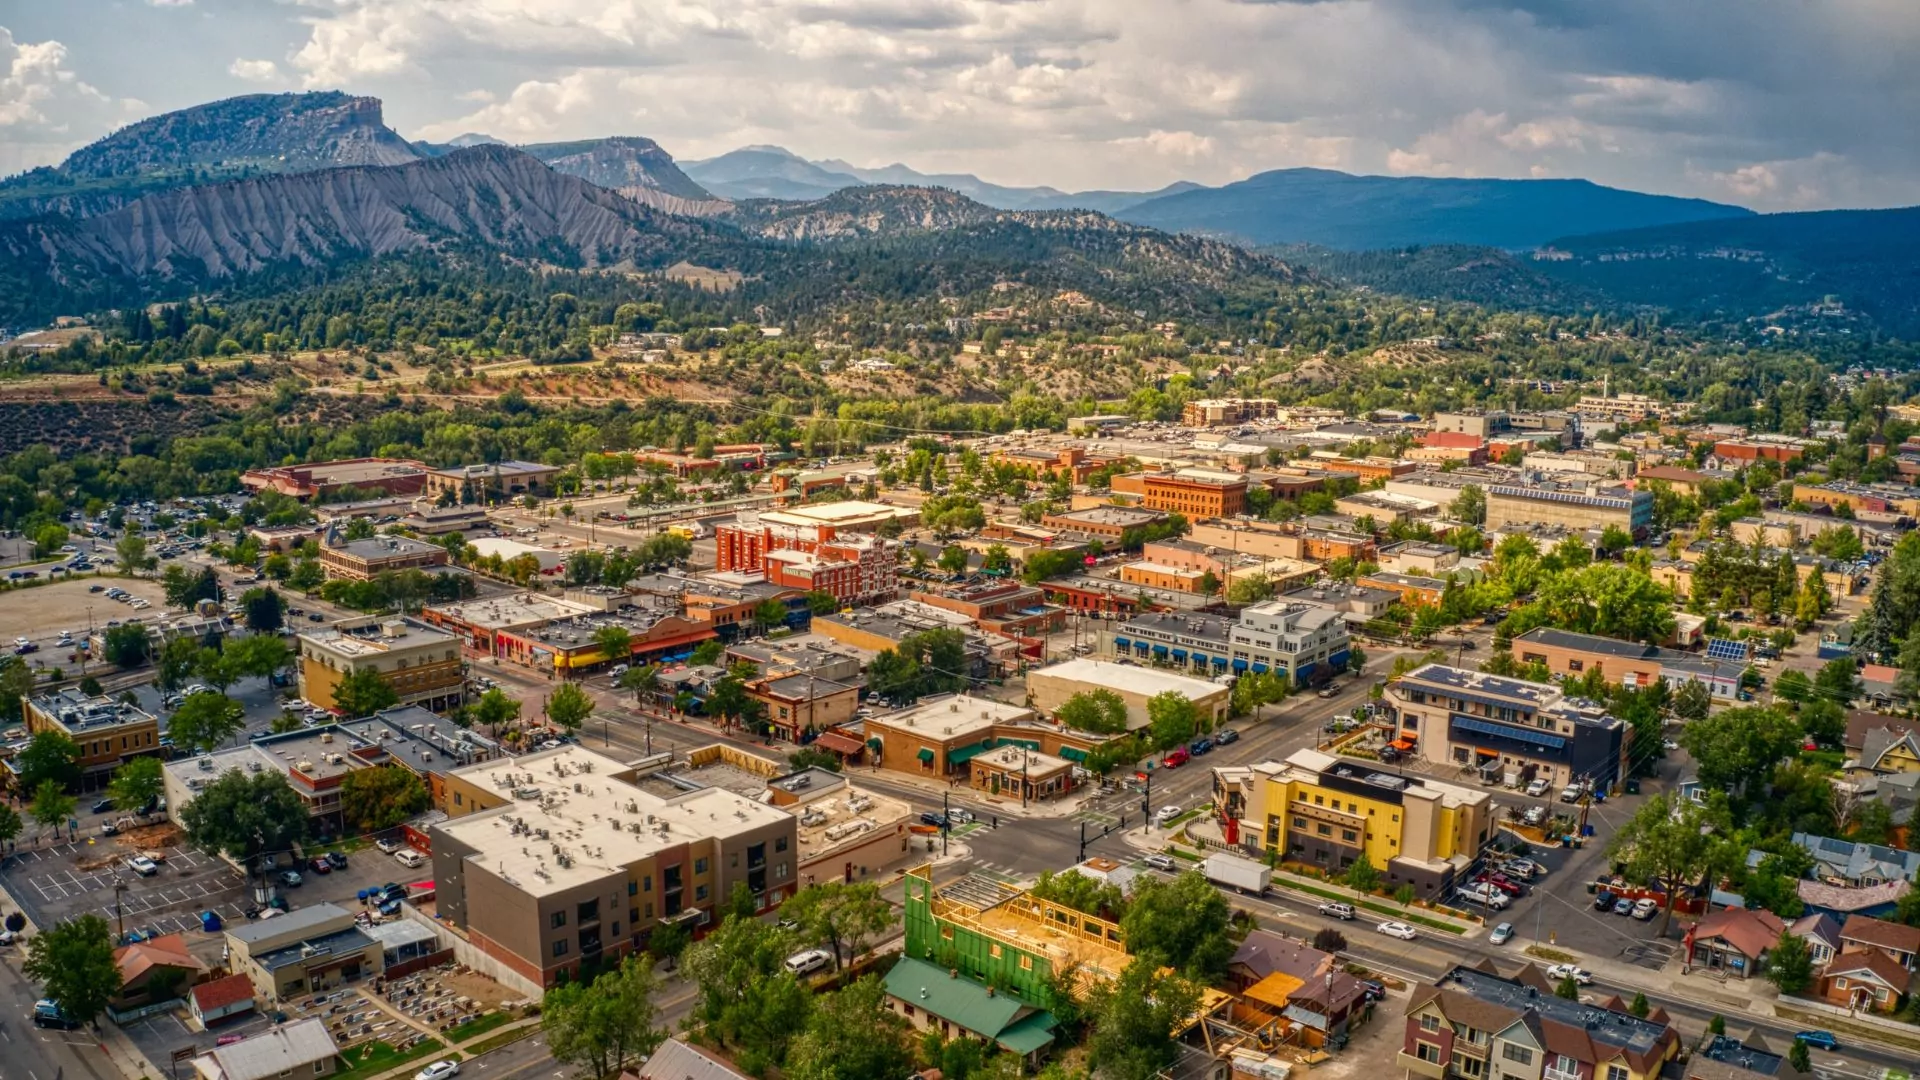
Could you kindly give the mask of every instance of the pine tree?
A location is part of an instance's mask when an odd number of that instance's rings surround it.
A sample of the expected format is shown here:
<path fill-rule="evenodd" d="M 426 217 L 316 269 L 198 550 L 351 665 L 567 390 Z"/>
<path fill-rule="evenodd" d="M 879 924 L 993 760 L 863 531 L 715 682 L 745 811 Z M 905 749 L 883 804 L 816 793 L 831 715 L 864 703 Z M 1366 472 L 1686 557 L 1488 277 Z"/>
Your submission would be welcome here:
<path fill-rule="evenodd" d="M 1893 582 L 1895 568 L 1889 567 L 1876 586 L 1868 610 L 1856 620 L 1853 653 L 1872 662 L 1894 650 L 1895 637 L 1900 628 Z"/>

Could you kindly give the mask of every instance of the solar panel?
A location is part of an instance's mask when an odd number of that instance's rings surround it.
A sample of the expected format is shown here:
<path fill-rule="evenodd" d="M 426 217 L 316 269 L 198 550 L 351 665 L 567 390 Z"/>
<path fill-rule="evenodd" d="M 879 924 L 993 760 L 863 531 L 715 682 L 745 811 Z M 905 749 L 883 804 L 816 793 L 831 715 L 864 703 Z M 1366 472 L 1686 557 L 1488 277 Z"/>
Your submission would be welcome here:
<path fill-rule="evenodd" d="M 1745 661 L 1749 656 L 1749 645 L 1744 642 L 1726 639 L 1709 639 L 1705 656 L 1710 659 Z"/>

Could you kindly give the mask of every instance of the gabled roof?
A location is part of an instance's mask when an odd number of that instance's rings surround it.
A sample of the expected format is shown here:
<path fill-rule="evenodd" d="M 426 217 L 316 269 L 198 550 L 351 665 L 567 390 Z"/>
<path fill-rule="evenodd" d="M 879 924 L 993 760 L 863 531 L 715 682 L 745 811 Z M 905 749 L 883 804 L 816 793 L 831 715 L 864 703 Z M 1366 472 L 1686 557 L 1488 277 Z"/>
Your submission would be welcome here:
<path fill-rule="evenodd" d="M 1748 958 L 1757 959 L 1775 944 L 1784 929 L 1784 923 L 1769 911 L 1729 908 L 1710 913 L 1697 924 L 1691 936 L 1693 940 L 1716 939 L 1723 941 Z"/>
<path fill-rule="evenodd" d="M 1794 833 L 1791 840 L 1814 856 L 1817 871 L 1823 871 L 1851 882 L 1862 880 L 1886 881 L 1903 879 L 1912 880 L 1920 870 L 1920 853 L 1908 852 L 1880 845 L 1860 843 L 1805 833 Z"/>
<path fill-rule="evenodd" d="M 1912 978 L 1912 973 L 1876 948 L 1840 953 L 1829 964 L 1825 973 L 1827 978 L 1846 976 L 1853 978 L 1869 976 L 1900 994 L 1906 994 Z"/>
<path fill-rule="evenodd" d="M 1904 880 L 1888 881 L 1869 886 L 1857 887 L 1839 886 L 1803 879 L 1796 883 L 1797 893 L 1804 904 L 1839 913 L 1852 913 L 1894 904 L 1911 889 L 1910 883 Z"/>
<path fill-rule="evenodd" d="M 1243 966 L 1257 980 L 1277 972 L 1286 974 L 1303 981 L 1325 972 L 1332 963 L 1332 956 L 1303 942 L 1264 930 L 1250 932 L 1237 950 L 1229 963 L 1234 966 Z"/>
<path fill-rule="evenodd" d="M 622 1073 L 620 1080 L 749 1080 L 748 1075 L 710 1055 L 706 1051 L 675 1038 L 668 1038 L 653 1053 L 638 1069 Z"/>
<path fill-rule="evenodd" d="M 173 967 L 192 973 L 206 972 L 207 965 L 189 952 L 181 935 L 176 933 L 157 937 L 144 942 L 123 946 L 115 951 L 114 958 L 119 969 L 123 986 L 131 985 L 141 980 L 158 967 Z"/>
<path fill-rule="evenodd" d="M 202 1072 L 221 1080 L 269 1080 L 293 1070 L 310 1076 L 313 1064 L 335 1056 L 339 1050 L 320 1016 L 299 1020 L 211 1051 L 198 1060 L 213 1064 L 212 1071 L 196 1063 Z"/>
<path fill-rule="evenodd" d="M 1023 1045 L 1032 1043 L 1033 1026 L 1019 1023 L 1037 1014 L 1046 1016 L 1041 1023 L 1050 1042 L 1054 1022 L 1051 1015 L 1007 993 L 994 991 L 987 986 L 909 956 L 898 961 L 884 979 L 888 994 L 953 1024 L 998 1042 L 1020 1027 L 1020 1036 L 1012 1041 Z M 1018 1052 L 1027 1053 L 1045 1043 L 1041 1042 Z"/>
<path fill-rule="evenodd" d="M 190 992 L 195 1008 L 202 1014 L 231 1006 L 254 997 L 254 987 L 246 975 L 234 974 L 194 986 Z"/>
<path fill-rule="evenodd" d="M 1844 942 L 1857 943 L 1875 948 L 1910 954 L 1920 954 L 1920 928 L 1912 927 L 1862 915 L 1851 915 L 1842 926 L 1841 937 Z"/>

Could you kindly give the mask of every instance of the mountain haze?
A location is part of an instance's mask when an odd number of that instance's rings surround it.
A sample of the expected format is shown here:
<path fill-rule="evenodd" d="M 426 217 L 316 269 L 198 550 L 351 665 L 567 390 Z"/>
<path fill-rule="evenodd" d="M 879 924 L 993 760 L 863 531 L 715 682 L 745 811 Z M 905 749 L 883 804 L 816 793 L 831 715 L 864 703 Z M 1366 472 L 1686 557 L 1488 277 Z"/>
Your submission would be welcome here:
<path fill-rule="evenodd" d="M 692 180 L 679 168 L 669 154 L 648 138 L 621 136 L 599 139 L 522 146 L 522 150 L 563 173 L 578 177 L 668 213 L 699 216 L 720 212 L 729 206 Z"/>
<path fill-rule="evenodd" d="M 1237 238 L 1259 245 L 1306 243 L 1347 250 L 1396 248 L 1419 244 L 1459 244 L 1514 249 L 1530 248 L 1559 236 L 1661 225 L 1694 220 L 1753 216 L 1749 210 L 1702 200 L 1650 195 L 1605 187 L 1582 180 L 1495 180 L 1362 176 L 1321 169 L 1281 169 L 1217 188 L 1203 188 L 1152 199 L 1119 212 L 1126 220 L 1163 229 Z"/>

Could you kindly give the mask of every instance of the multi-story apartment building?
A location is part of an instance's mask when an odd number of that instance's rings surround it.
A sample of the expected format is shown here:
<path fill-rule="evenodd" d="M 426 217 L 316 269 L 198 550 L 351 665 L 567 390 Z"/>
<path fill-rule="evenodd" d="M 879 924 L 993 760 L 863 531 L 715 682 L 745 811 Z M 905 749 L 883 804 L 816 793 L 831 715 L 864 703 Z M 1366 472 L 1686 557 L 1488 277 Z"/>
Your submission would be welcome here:
<path fill-rule="evenodd" d="M 1273 399 L 1225 398 L 1221 399 L 1203 399 L 1187 402 L 1182 409 L 1182 424 L 1191 427 L 1208 427 L 1243 423 L 1250 420 L 1275 418 L 1279 413 L 1279 402 Z"/>
<path fill-rule="evenodd" d="M 705 924 L 738 885 L 745 885 L 762 911 L 778 905 L 795 888 L 798 854 L 795 816 L 725 788 L 709 787 L 667 795 L 639 783 L 635 770 L 621 762 L 572 745 L 547 752 L 479 764 L 447 774 L 449 820 L 430 828 L 438 916 L 459 929 L 476 948 L 535 985 L 552 987 L 562 974 L 576 975 L 582 961 L 617 958 L 644 946 L 654 929 L 671 920 L 692 928 Z"/>
<path fill-rule="evenodd" d="M 1428 898 L 1444 895 L 1484 848 L 1498 826 L 1491 794 L 1427 778 L 1383 771 L 1362 760 L 1342 758 L 1314 750 L 1300 750 L 1283 761 L 1214 769 L 1215 799 L 1236 826 L 1229 830 L 1229 842 L 1260 853 L 1338 873 L 1365 854 L 1391 888 L 1407 883 Z"/>
<path fill-rule="evenodd" d="M 331 532 L 320 548 L 319 561 L 326 578 L 340 580 L 366 581 L 383 572 L 423 568 L 447 565 L 449 558 L 446 549 L 440 545 L 401 536 L 378 536 L 352 541 L 338 540 Z"/>
<path fill-rule="evenodd" d="M 158 719 L 141 708 L 106 696 L 90 697 L 73 687 L 55 693 L 30 696 L 23 699 L 24 720 L 30 734 L 53 730 L 71 739 L 78 749 L 76 763 L 82 774 L 82 784 L 90 788 L 106 783 L 115 769 L 133 757 L 161 755 Z"/>
<path fill-rule="evenodd" d="M 763 512 L 742 512 L 736 521 L 715 528 L 716 570 L 763 574 L 769 584 L 809 591 L 827 591 L 842 603 L 883 602 L 896 598 L 898 591 L 898 543 L 873 534 L 885 521 L 909 521 L 915 513 L 880 504 L 849 501 Z"/>
<path fill-rule="evenodd" d="M 1168 473 L 1147 474 L 1142 480 L 1143 505 L 1149 509 L 1181 514 L 1190 519 L 1238 516 L 1246 511 L 1248 479 L 1244 474 L 1204 469 L 1181 469 Z"/>
<path fill-rule="evenodd" d="M 1794 483 L 1793 500 L 1817 506 L 1844 507 L 1859 516 L 1884 515 L 1920 518 L 1920 489 L 1905 485 L 1891 484 L 1865 484 L 1842 481 L 1831 481 L 1824 484 Z"/>
<path fill-rule="evenodd" d="M 1662 1010 L 1639 1018 L 1616 998 L 1597 1004 L 1557 997 L 1552 982 L 1531 963 L 1513 977 L 1504 977 L 1484 966 L 1458 966 L 1435 983 L 1416 985 L 1406 1008 L 1404 1045 L 1394 1061 L 1408 1076 L 1436 1080 L 1652 1080 L 1682 1052 L 1682 1039 Z"/>
<path fill-rule="evenodd" d="M 1485 782 L 1519 786 L 1543 779 L 1558 787 L 1582 781 L 1604 791 L 1627 777 L 1632 728 L 1607 713 L 1602 703 L 1568 697 L 1559 687 L 1438 664 L 1427 664 L 1389 683 L 1384 698 L 1396 726 L 1397 744 L 1431 765 L 1474 770 Z"/>
<path fill-rule="evenodd" d="M 396 691 L 399 705 L 419 705 L 433 711 L 444 711 L 460 704 L 464 689 L 459 640 L 453 635 L 413 618 L 369 618 L 302 633 L 296 638 L 300 695 L 321 709 L 338 711 L 333 693 L 342 680 L 359 671 L 372 671 Z"/>
<path fill-rule="evenodd" d="M 1245 607 L 1236 619 L 1197 613 L 1144 613 L 1116 629 L 1112 642 L 1117 654 L 1184 668 L 1204 675 L 1273 672 L 1287 676 L 1296 687 L 1320 683 L 1345 669 L 1350 653 L 1350 642 L 1345 619 L 1332 609 L 1302 603 L 1273 600 Z"/>
<path fill-rule="evenodd" d="M 1637 537 L 1645 535 L 1653 521 L 1654 497 L 1651 491 L 1596 485 L 1560 485 L 1537 482 L 1495 484 L 1486 489 L 1486 528 L 1495 529 L 1518 524 L 1563 525 L 1572 528 L 1603 528 L 1614 525 Z"/>

